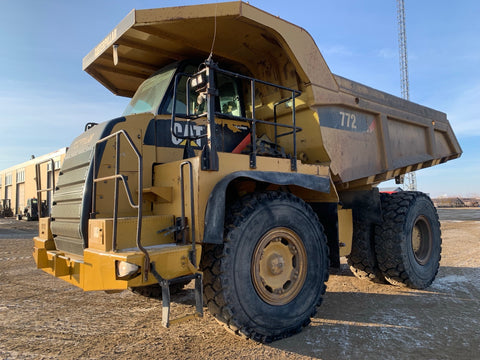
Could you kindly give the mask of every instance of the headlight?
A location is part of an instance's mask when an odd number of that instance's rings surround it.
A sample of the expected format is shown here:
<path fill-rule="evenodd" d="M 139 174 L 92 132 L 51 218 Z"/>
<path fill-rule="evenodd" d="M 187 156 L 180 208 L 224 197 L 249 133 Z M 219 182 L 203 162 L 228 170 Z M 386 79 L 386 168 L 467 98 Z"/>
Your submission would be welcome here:
<path fill-rule="evenodd" d="M 199 74 L 191 79 L 191 87 L 194 88 L 198 88 L 202 86 L 206 82 L 203 73 L 199 73 Z"/>
<path fill-rule="evenodd" d="M 130 263 L 123 261 L 118 261 L 117 259 L 116 264 L 116 275 L 117 279 L 123 280 L 127 280 L 132 278 L 138 275 L 139 274 L 140 266 Z"/>

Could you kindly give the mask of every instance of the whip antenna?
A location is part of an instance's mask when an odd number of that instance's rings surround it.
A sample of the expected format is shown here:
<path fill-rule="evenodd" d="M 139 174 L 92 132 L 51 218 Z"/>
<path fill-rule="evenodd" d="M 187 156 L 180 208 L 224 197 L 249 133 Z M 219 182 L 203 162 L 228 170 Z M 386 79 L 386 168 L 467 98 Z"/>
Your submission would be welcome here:
<path fill-rule="evenodd" d="M 212 41 L 211 50 L 208 59 L 211 59 L 213 55 L 213 51 L 216 38 L 217 26 L 217 9 L 218 1 L 215 5 L 214 22 L 214 32 Z"/>

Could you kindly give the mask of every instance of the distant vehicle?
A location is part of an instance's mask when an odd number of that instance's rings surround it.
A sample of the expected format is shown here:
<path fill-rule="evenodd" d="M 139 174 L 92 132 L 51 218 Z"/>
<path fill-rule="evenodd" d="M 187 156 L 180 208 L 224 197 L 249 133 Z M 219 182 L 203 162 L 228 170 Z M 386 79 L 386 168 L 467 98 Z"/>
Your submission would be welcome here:
<path fill-rule="evenodd" d="M 12 217 L 13 215 L 13 211 L 11 207 L 11 199 L 2 199 L 0 203 L 0 217 Z"/>
<path fill-rule="evenodd" d="M 36 221 L 39 219 L 38 212 L 38 200 L 35 198 L 31 198 L 27 200 L 27 205 L 24 209 L 22 214 L 19 219 L 23 219 L 29 221 Z M 46 201 L 42 201 L 41 206 L 41 212 L 40 217 L 48 216 L 47 215 L 48 210 L 47 206 Z"/>

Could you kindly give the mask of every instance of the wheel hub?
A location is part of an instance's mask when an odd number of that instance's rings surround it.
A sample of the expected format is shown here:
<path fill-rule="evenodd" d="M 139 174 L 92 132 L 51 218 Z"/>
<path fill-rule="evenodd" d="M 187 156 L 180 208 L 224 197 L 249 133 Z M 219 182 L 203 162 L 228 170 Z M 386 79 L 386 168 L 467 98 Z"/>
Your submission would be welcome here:
<path fill-rule="evenodd" d="M 285 263 L 285 261 L 281 254 L 275 253 L 268 258 L 267 263 L 267 267 L 271 274 L 274 275 L 278 275 L 282 273 L 284 269 Z"/>
<path fill-rule="evenodd" d="M 414 226 L 412 230 L 412 236 L 411 241 L 413 253 L 416 261 L 421 265 L 425 265 L 430 258 L 432 251 L 433 241 L 431 228 L 429 223 L 424 216 L 419 216 L 416 220 Z"/>
<path fill-rule="evenodd" d="M 259 241 L 254 251 L 252 259 L 251 274 L 254 286 L 259 296 L 266 302 L 272 305 L 282 305 L 286 304 L 295 298 L 300 291 L 305 281 L 306 275 L 306 265 L 307 258 L 305 249 L 301 238 L 292 230 L 285 228 L 274 228 L 266 233 Z"/>

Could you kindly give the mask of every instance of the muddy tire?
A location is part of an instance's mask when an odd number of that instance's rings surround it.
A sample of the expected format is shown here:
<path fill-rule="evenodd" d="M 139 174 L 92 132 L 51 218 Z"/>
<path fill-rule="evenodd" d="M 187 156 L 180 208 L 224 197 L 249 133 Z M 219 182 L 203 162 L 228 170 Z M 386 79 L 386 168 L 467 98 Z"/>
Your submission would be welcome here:
<path fill-rule="evenodd" d="M 347 262 L 352 272 L 357 278 L 370 281 L 376 283 L 386 283 L 386 281 L 380 269 L 379 269 L 375 251 L 375 234 L 373 225 L 362 222 L 355 221 L 353 225 L 353 235 L 352 250 L 349 256 L 347 256 Z"/>
<path fill-rule="evenodd" d="M 376 227 L 375 240 L 375 247 L 379 266 L 386 280 L 393 285 L 401 285 L 416 289 L 424 289 L 432 283 L 438 271 L 441 255 L 441 236 L 440 225 L 435 207 L 427 195 L 419 192 L 401 192 L 392 194 L 381 194 L 382 209 L 384 221 L 382 225 Z"/>
<path fill-rule="evenodd" d="M 323 228 L 313 210 L 302 200 L 290 194 L 278 192 L 268 192 L 246 196 L 232 207 L 227 217 L 223 245 L 205 245 L 202 267 L 204 274 L 204 295 L 209 310 L 219 322 L 235 334 L 266 343 L 292 335 L 301 331 L 303 327 L 309 324 L 322 300 L 328 278 L 328 250 Z"/>

